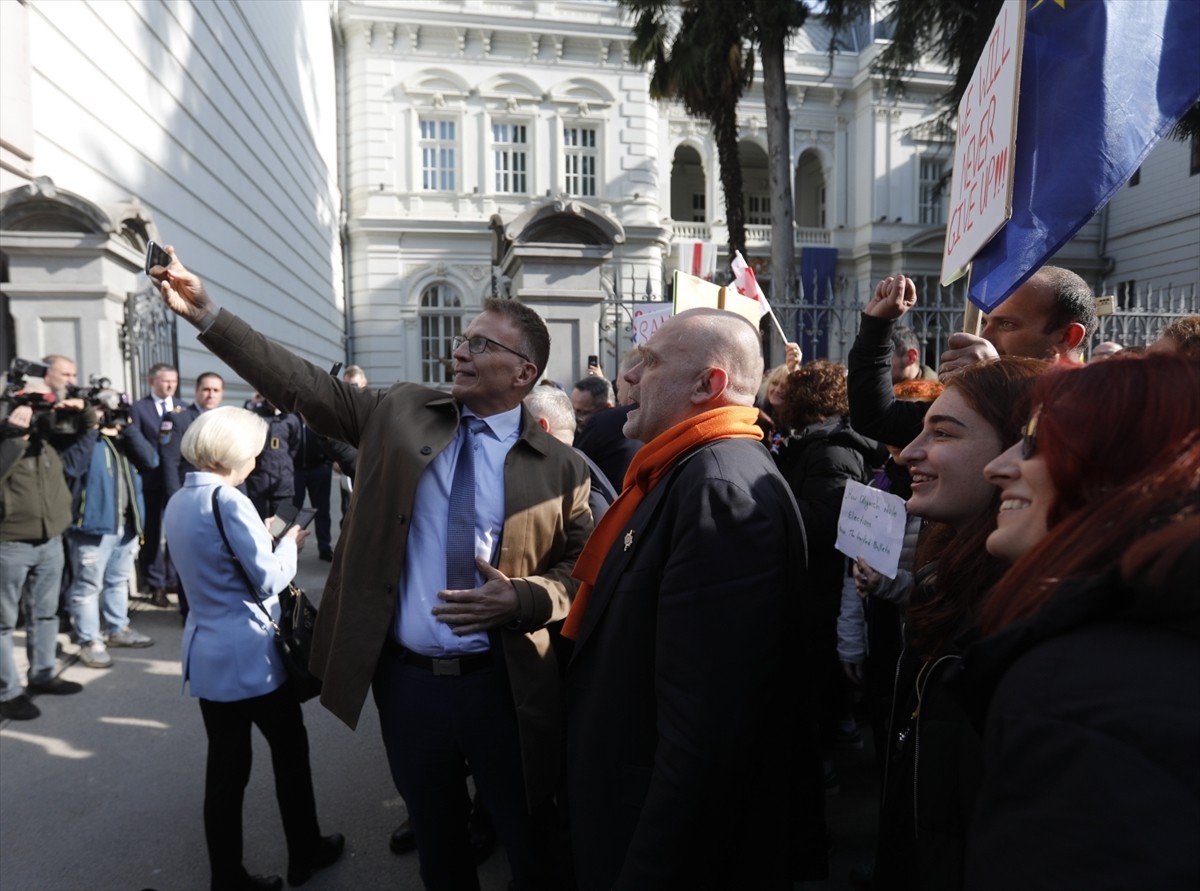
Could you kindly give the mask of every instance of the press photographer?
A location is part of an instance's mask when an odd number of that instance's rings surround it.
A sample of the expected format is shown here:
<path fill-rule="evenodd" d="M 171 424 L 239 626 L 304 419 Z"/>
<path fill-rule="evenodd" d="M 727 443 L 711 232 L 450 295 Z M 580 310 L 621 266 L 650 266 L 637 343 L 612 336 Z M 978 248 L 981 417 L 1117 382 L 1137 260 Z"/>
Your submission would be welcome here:
<path fill-rule="evenodd" d="M 71 496 L 64 473 L 76 474 L 89 455 L 86 433 L 95 427 L 95 415 L 85 410 L 85 401 L 77 396 L 60 400 L 50 389 L 60 386 L 54 374 L 60 363 L 39 364 L 17 359 L 11 365 L 4 393 L 0 398 L 0 562 L 5 570 L 0 575 L 0 717 L 25 721 L 41 715 L 29 694 L 74 694 L 83 686 L 56 677 L 57 608 L 64 562 L 62 535 L 71 522 Z M 27 691 L 22 689 L 14 658 L 13 635 L 23 590 L 27 599 L 27 633 L 30 656 Z M 75 365 L 71 364 L 71 379 L 60 384 L 64 389 L 73 379 Z"/>
<path fill-rule="evenodd" d="M 64 357 L 50 355 L 41 364 L 16 357 L 10 365 L 3 392 L 0 396 L 0 425 L 4 422 L 15 408 L 26 406 L 31 409 L 34 426 L 41 426 L 47 434 L 73 435 L 81 432 L 82 409 L 85 403 L 74 399 L 82 394 L 75 385 L 76 371 L 74 363 Z M 0 435 L 19 436 L 23 434 L 3 426 Z"/>
<path fill-rule="evenodd" d="M 93 379 L 87 398 L 98 428 L 84 439 L 91 444 L 90 459 L 75 476 L 70 474 L 73 523 L 67 534 L 67 549 L 73 576 L 66 600 L 80 646 L 79 659 L 85 666 L 100 669 L 113 665 L 109 647 L 149 647 L 154 641 L 130 627 L 128 615 L 129 579 L 133 572 L 135 552 L 144 534 L 145 509 L 141 473 L 158 467 L 159 454 L 133 424 L 127 397 L 108 386 L 107 378 Z"/>

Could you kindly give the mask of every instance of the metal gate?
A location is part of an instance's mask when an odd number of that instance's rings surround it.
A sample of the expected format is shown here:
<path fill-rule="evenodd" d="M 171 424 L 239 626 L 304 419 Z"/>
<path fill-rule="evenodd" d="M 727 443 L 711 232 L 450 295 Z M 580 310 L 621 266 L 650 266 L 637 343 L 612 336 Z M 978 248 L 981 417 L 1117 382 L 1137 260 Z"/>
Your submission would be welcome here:
<path fill-rule="evenodd" d="M 130 382 L 131 396 L 135 400 L 149 393 L 148 372 L 154 364 L 165 363 L 178 369 L 178 344 L 175 315 L 163 304 L 160 294 L 153 285 L 147 285 L 146 289 L 128 294 L 125 306 L 125 319 L 120 331 L 120 341 L 126 372 L 126 380 Z"/>
<path fill-rule="evenodd" d="M 802 346 L 806 360 L 821 358 L 844 362 L 858 330 L 862 309 L 867 300 L 849 281 L 829 282 L 827 302 L 771 302 L 784 330 Z M 1097 331 L 1087 345 L 1086 355 L 1090 356 L 1091 348 L 1101 342 L 1112 340 L 1127 348 L 1140 348 L 1155 340 L 1165 325 L 1181 316 L 1200 314 L 1200 295 L 1195 284 L 1179 286 L 1125 288 L 1115 294 L 1116 309 L 1113 313 L 1100 318 Z M 965 279 L 943 288 L 935 276 L 915 277 L 918 296 L 917 304 L 907 315 L 904 323 L 912 326 L 922 346 L 922 361 L 935 369 L 950 334 L 962 330 L 965 301 Z M 783 351 L 777 334 L 764 339 L 769 365 L 782 362 Z M 1103 284 L 1098 293 L 1112 293 Z"/>

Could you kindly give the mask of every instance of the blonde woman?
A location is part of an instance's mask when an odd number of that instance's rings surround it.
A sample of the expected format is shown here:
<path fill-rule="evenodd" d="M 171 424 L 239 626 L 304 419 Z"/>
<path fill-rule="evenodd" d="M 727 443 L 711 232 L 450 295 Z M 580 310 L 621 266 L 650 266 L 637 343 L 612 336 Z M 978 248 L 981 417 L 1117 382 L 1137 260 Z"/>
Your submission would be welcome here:
<path fill-rule="evenodd" d="M 257 726 L 270 745 L 277 797 L 287 840 L 289 885 L 303 884 L 316 870 L 332 864 L 342 853 L 345 838 L 339 834 L 321 837 L 317 819 L 303 715 L 273 640 L 273 630 L 255 599 L 255 594 L 276 622 L 279 617 L 278 593 L 293 579 L 306 532 L 294 526 L 276 544 L 248 498 L 235 488 L 252 470 L 265 441 L 267 422 L 253 413 L 236 407 L 220 407 L 202 414 L 190 426 L 181 443 L 183 457 L 196 468 L 169 502 L 163 520 L 170 551 L 190 599 L 182 650 L 183 680 L 198 699 L 209 742 L 205 789 L 204 818 L 213 889 L 281 889 L 282 877 L 249 875 L 242 863 L 242 803 L 251 768 L 251 725 Z"/>

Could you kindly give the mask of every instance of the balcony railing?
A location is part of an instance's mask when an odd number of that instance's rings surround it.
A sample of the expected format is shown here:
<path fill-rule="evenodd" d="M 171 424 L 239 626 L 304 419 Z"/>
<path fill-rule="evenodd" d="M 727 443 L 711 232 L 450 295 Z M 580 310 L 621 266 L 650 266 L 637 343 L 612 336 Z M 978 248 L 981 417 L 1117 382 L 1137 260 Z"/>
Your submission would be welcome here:
<path fill-rule="evenodd" d="M 713 241 L 712 225 L 703 222 L 672 221 L 673 239 L 684 240 Z M 831 243 L 831 232 L 825 228 L 794 227 L 794 246 L 799 247 L 806 245 L 827 245 Z M 746 229 L 746 246 L 760 246 L 771 243 L 771 226 L 749 225 Z"/>

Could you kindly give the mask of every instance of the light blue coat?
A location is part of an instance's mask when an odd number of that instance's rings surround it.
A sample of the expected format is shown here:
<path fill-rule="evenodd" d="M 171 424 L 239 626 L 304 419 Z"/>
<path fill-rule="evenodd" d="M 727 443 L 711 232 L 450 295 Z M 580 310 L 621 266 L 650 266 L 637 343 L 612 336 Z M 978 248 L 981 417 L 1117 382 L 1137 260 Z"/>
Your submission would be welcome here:
<path fill-rule="evenodd" d="M 190 607 L 183 634 L 182 675 L 193 696 L 220 702 L 236 701 L 270 693 L 286 681 L 286 672 L 273 640 L 273 631 L 251 594 L 246 580 L 223 541 L 212 513 L 213 486 L 221 486 L 218 497 L 226 536 L 243 567 L 258 587 L 259 596 L 275 621 L 279 618 L 278 592 L 284 590 L 297 571 L 297 550 L 294 541 L 285 538 L 272 551 L 272 539 L 248 498 L 212 473 L 188 473 L 183 486 L 168 502 L 163 523 L 170 553 L 186 593 Z"/>

